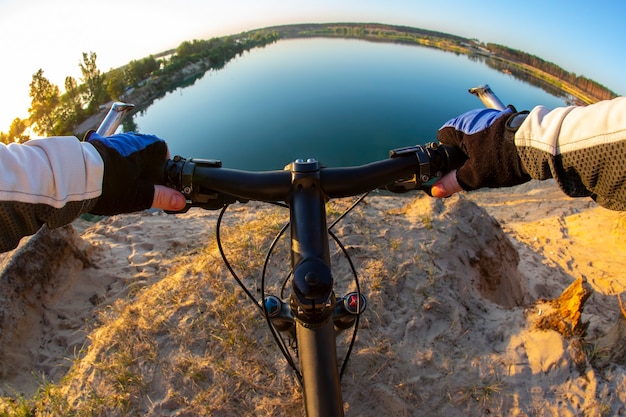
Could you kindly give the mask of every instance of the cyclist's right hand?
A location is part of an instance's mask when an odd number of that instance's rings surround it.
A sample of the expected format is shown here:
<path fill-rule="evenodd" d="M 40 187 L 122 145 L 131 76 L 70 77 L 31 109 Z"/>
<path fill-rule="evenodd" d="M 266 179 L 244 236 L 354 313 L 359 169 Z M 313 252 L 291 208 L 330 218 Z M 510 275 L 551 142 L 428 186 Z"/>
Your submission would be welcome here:
<path fill-rule="evenodd" d="M 512 106 L 508 106 L 505 110 L 483 109 L 472 110 L 450 120 L 441 127 L 438 133 L 437 138 L 441 143 L 458 147 L 467 155 L 468 159 L 460 168 L 447 174 L 434 184 L 431 191 L 433 196 L 442 198 L 449 196 L 461 190 L 473 190 L 484 187 L 492 188 L 513 186 L 529 181 L 530 177 L 524 168 L 518 155 L 514 140 L 515 132 L 525 117 L 526 112 L 517 113 Z"/>

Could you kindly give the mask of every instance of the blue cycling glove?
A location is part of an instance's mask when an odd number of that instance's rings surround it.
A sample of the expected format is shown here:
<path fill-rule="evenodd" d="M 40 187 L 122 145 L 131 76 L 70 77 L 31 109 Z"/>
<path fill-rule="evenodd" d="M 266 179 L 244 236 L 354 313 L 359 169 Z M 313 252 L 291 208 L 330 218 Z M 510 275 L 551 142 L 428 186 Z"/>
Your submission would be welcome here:
<path fill-rule="evenodd" d="M 93 214 L 111 215 L 132 212 L 150 208 L 154 197 L 154 184 L 161 184 L 163 180 L 163 164 L 166 160 L 168 151 L 166 143 L 161 139 L 155 136 L 136 133 L 127 133 L 117 134 L 107 137 L 103 137 L 94 132 L 87 134 L 86 140 L 96 148 L 104 162 L 104 174 L 102 192 L 94 208 L 89 211 Z"/>
<path fill-rule="evenodd" d="M 515 132 L 528 112 L 517 113 L 512 106 L 508 106 L 505 110 L 483 109 L 472 110 L 450 120 L 441 127 L 438 133 L 437 138 L 441 143 L 458 147 L 468 156 L 468 160 L 458 169 L 456 174 L 459 185 L 465 190 L 472 190 L 484 187 L 492 188 L 513 186 L 529 181 L 531 178 L 525 170 L 518 155 L 514 140 Z"/>

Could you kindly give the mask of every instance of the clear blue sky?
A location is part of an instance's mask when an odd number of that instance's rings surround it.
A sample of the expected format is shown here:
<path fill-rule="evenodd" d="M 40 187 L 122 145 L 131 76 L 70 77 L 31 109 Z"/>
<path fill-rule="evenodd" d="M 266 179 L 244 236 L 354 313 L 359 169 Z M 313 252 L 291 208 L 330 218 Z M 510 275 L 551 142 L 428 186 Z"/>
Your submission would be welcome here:
<path fill-rule="evenodd" d="M 0 106 L 0 130 L 5 131 L 15 117 L 27 117 L 29 104 L 28 87 L 34 73 L 42 67 L 44 75 L 63 90 L 64 79 L 69 74 L 80 80 L 79 64 L 83 52 L 95 51 L 99 68 L 104 71 L 179 45 L 182 41 L 227 35 L 278 24 L 349 21 L 397 24 L 435 30 L 501 44 L 533 54 L 578 74 L 595 80 L 621 95 L 626 95 L 626 26 L 624 22 L 626 3 L 622 0 L 554 0 L 511 2 L 495 1 L 433 0 L 425 4 L 416 0 L 107 0 L 0 0 L 0 49 L 1 63 L 0 92 L 2 99 Z"/>

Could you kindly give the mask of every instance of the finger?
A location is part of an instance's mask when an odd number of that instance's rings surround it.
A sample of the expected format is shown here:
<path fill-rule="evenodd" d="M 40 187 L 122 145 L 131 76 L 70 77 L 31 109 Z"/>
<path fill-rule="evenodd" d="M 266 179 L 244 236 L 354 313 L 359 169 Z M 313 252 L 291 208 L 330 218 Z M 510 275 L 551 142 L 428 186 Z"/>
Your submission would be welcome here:
<path fill-rule="evenodd" d="M 431 192 L 434 197 L 441 198 L 449 197 L 455 193 L 461 191 L 462 189 L 457 180 L 456 173 L 456 169 L 448 173 L 436 182 L 431 188 Z"/>
<path fill-rule="evenodd" d="M 178 211 L 183 209 L 186 205 L 186 200 L 184 196 L 178 191 L 168 187 L 160 185 L 154 185 L 155 189 L 153 201 L 152 208 L 157 208 L 165 210 Z"/>

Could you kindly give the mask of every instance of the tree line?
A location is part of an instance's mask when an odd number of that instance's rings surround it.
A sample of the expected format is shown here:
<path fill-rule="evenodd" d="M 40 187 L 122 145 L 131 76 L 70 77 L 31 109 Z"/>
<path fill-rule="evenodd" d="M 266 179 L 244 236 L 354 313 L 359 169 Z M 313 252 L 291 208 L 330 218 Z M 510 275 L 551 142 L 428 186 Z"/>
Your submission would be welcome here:
<path fill-rule="evenodd" d="M 96 113 L 99 105 L 105 102 L 109 99 L 106 89 L 106 75 L 99 70 L 96 63 L 97 57 L 96 52 L 82 53 L 82 60 L 79 64 L 82 76 L 80 84 L 73 76 L 66 76 L 64 85 L 65 92 L 61 93 L 60 88 L 45 77 L 44 70 L 40 68 L 32 77 L 29 87 L 29 95 L 31 99 L 31 104 L 28 110 L 30 116 L 26 119 L 15 118 L 12 123 L 7 133 L 0 132 L 0 140 L 4 143 L 18 142 L 22 143 L 30 139 L 28 128 L 30 127 L 33 133 L 44 136 L 71 134 L 73 127 L 90 115 Z"/>
<path fill-rule="evenodd" d="M 617 94 L 601 84 L 583 76 L 579 76 L 574 73 L 569 72 L 557 65 L 533 55 L 501 45 L 492 43 L 487 43 L 486 48 L 495 55 L 506 60 L 530 66 L 551 75 L 576 87 L 598 100 L 605 100 L 617 97 Z"/>
<path fill-rule="evenodd" d="M 97 56 L 94 52 L 84 53 L 79 64 L 82 76 L 79 82 L 69 75 L 65 80 L 63 93 L 45 77 L 43 69 L 39 69 L 33 76 L 29 91 L 31 102 L 28 119 L 15 118 L 7 133 L 0 132 L 0 141 L 5 143 L 29 141 L 28 128 L 40 136 L 71 135 L 79 124 L 98 111 L 99 106 L 111 100 L 120 100 L 130 89 L 137 88 L 147 89 L 153 98 L 179 87 L 186 82 L 192 83 L 207 70 L 221 68 L 231 59 L 249 49 L 276 41 L 280 38 L 321 36 L 360 37 L 368 40 L 417 43 L 471 55 L 477 51 L 467 46 L 479 42 L 448 34 L 409 27 L 372 24 L 341 23 L 337 24 L 312 24 L 277 26 L 226 37 L 182 42 L 176 49 L 163 54 L 158 57 L 152 56 L 130 62 L 125 66 L 102 73 L 96 65 Z M 597 100 L 611 99 L 617 96 L 614 92 L 594 81 L 567 71 L 555 64 L 524 52 L 493 43 L 481 45 L 496 58 L 533 67 L 577 88 Z M 190 76 L 184 69 L 197 66 Z"/>
<path fill-rule="evenodd" d="M 28 119 L 15 118 L 6 133 L 0 131 L 0 142 L 7 143 L 17 142 L 22 143 L 30 139 L 29 128 L 36 134 L 42 136 L 74 135 L 76 127 L 90 116 L 97 113 L 101 105 L 112 100 L 120 100 L 130 89 L 143 87 L 149 85 L 151 89 L 166 91 L 181 81 L 181 70 L 191 64 L 202 62 L 201 67 L 203 71 L 222 68 L 229 60 L 249 49 L 273 42 L 279 38 L 278 32 L 259 30 L 237 37 L 230 36 L 205 40 L 185 41 L 169 54 L 162 54 L 160 59 L 153 56 L 131 61 L 127 65 L 103 73 L 97 66 L 97 53 L 91 52 L 82 54 L 82 60 L 79 64 L 82 76 L 80 82 L 71 76 L 66 77 L 64 85 L 65 92 L 61 93 L 60 88 L 45 77 L 44 70 L 40 68 L 33 76 L 28 90 L 31 100 Z"/>
<path fill-rule="evenodd" d="M 483 56 L 507 63 L 528 65 L 546 73 L 555 78 L 554 87 L 530 72 L 530 77 L 534 76 L 536 80 L 531 80 L 527 72 L 511 69 L 512 65 L 502 64 L 516 77 L 540 86 L 553 95 L 555 90 L 561 88 L 555 95 L 563 95 L 564 83 L 575 87 L 591 98 L 597 101 L 615 98 L 617 94 L 600 84 L 583 76 L 578 76 L 565 70 L 557 65 L 522 51 L 509 48 L 505 46 L 493 43 L 482 44 L 477 39 L 469 39 L 447 33 L 403 26 L 388 25 L 372 23 L 346 23 L 312 24 L 305 24 L 277 26 L 268 29 L 278 30 L 283 38 L 310 37 L 338 37 L 361 38 L 369 41 L 380 42 L 409 43 L 432 47 L 452 52 L 466 54 L 471 57 L 478 57 Z M 497 62 L 486 60 L 487 65 L 498 66 Z"/>

